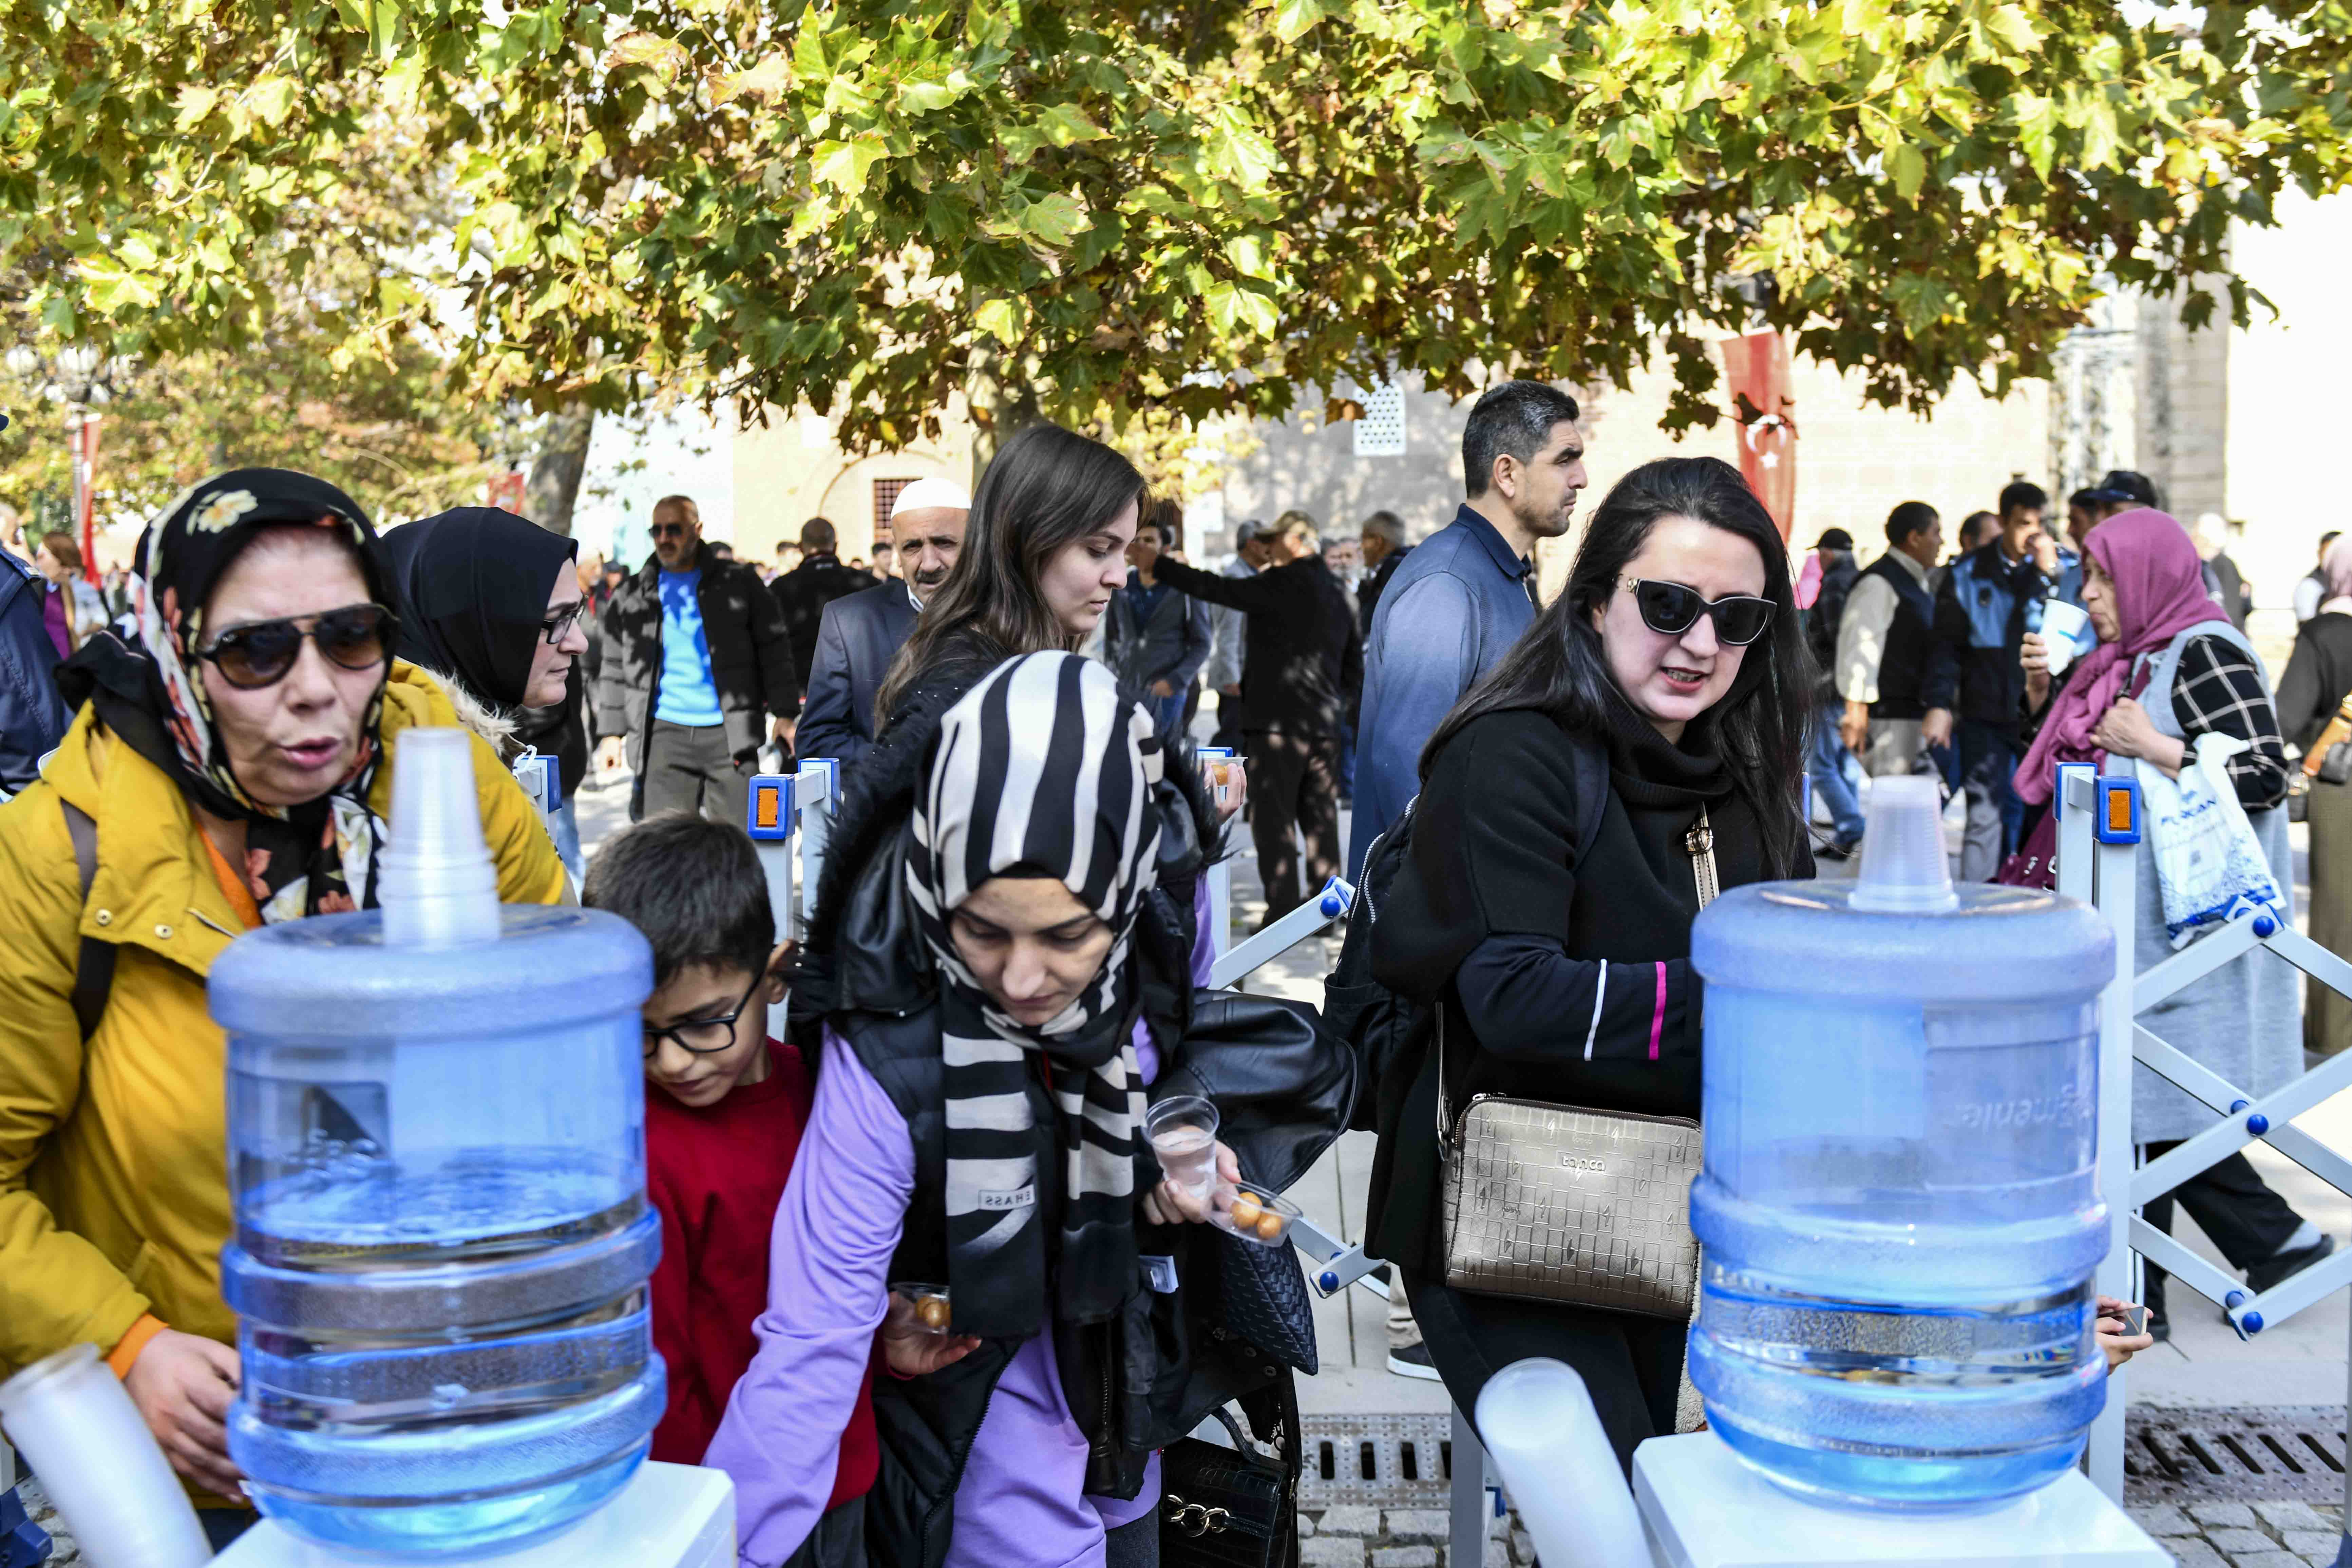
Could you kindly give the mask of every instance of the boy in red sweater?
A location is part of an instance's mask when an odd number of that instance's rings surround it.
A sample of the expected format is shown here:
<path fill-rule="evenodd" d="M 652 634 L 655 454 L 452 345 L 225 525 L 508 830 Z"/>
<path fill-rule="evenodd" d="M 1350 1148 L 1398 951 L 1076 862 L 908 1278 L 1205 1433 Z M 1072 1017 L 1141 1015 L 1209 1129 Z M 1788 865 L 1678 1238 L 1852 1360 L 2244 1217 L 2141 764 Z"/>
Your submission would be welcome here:
<path fill-rule="evenodd" d="M 652 1439 L 653 1459 L 698 1465 L 754 1350 L 753 1321 L 766 1307 L 772 1224 L 812 1106 L 812 1080 L 795 1047 L 767 1037 L 767 1012 L 784 994 L 766 880 L 751 840 L 739 827 L 677 813 L 647 820 L 611 840 L 593 859 L 582 901 L 628 919 L 654 948 L 656 988 L 643 1007 L 647 1188 L 662 1221 L 662 1255 L 652 1279 L 653 1335 L 668 1373 L 667 1409 Z M 793 1568 L 853 1568 L 863 1563 L 863 1498 L 874 1484 L 878 1462 L 868 1373 L 842 1443 L 829 1509 L 792 1563 Z"/>

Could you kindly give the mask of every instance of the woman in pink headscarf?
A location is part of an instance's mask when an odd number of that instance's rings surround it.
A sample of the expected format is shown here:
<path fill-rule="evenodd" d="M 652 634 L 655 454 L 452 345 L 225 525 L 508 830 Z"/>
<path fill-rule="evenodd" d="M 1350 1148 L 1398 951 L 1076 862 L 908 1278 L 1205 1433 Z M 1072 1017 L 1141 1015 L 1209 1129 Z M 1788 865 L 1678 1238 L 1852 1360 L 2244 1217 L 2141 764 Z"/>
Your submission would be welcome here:
<path fill-rule="evenodd" d="M 2337 537 L 2323 558 L 2324 597 L 2315 616 L 2304 622 L 2279 686 L 2278 707 L 2283 734 L 2308 755 L 2352 688 L 2352 536 Z M 2338 955 L 2352 955 L 2352 783 L 2327 783 L 2323 777 L 2311 780 L 2305 802 L 2310 836 L 2310 937 Z M 2305 1047 L 2308 1052 L 2331 1056 L 2352 1047 L 2352 1002 L 2314 979 L 2305 985 Z"/>
<path fill-rule="evenodd" d="M 2100 642 L 2053 686 L 2042 638 L 2028 635 L 2021 653 L 2040 731 L 2013 779 L 2020 797 L 2047 810 L 2058 762 L 2092 762 L 2106 773 L 2130 773 L 2134 759 L 2176 777 L 2199 736 L 2220 732 L 2246 742 L 2226 769 L 2281 888 L 2294 886 L 2286 830 L 2286 761 L 2270 685 L 2260 658 L 2204 588 L 2196 547 L 2176 519 L 2142 508 L 2101 521 L 2085 537 L 2084 602 Z M 2252 1097 L 2270 1093 L 2302 1071 L 2300 996 L 2294 968 L 2260 947 L 2137 1016 L 2141 1026 Z M 2242 1154 L 2234 1154 L 2175 1189 L 2181 1203 L 2257 1294 L 2326 1256 L 2335 1244 L 2269 1188 Z M 2144 1068 L 2134 1078 L 2132 1138 L 2153 1158 L 2214 1123 L 2215 1113 Z M 2144 840 L 2137 854 L 2135 970 L 2142 973 L 2170 955 L 2153 853 Z M 2146 1276 L 2152 1330 L 2164 1338 L 2164 1274 L 2151 1265 Z M 2143 1217 L 2168 1231 L 2171 1198 L 2146 1205 Z"/>

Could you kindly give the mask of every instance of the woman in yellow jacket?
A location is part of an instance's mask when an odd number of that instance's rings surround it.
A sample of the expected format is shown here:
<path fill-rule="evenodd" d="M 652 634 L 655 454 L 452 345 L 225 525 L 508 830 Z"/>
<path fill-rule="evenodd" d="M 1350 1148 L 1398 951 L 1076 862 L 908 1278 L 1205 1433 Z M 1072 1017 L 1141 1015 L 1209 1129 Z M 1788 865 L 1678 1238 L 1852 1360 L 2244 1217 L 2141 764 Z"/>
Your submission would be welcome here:
<path fill-rule="evenodd" d="M 225 1040 L 205 1009 L 207 969 L 236 934 L 262 923 L 373 905 L 376 848 L 384 839 L 400 736 L 412 726 L 456 724 L 454 710 L 427 677 L 394 660 L 396 603 L 371 524 L 352 499 L 320 479 L 282 470 L 243 468 L 196 485 L 154 520 L 140 542 L 133 640 L 97 636 L 59 673 L 79 714 L 37 784 L 0 808 L 0 1375 L 80 1341 L 105 1352 L 173 1464 L 205 1504 L 240 1498 L 222 1423 L 238 1375 L 235 1320 L 221 1300 L 217 1258 L 232 1225 L 225 1140 Z M 567 878 L 530 803 L 486 744 L 474 754 L 483 824 L 507 902 L 556 902 L 567 898 Z M 111 954 L 111 980 L 101 992 L 77 973 Z M 103 997 L 93 1028 L 76 1014 Z M 233 1517 L 207 1518 L 225 1537 Z"/>

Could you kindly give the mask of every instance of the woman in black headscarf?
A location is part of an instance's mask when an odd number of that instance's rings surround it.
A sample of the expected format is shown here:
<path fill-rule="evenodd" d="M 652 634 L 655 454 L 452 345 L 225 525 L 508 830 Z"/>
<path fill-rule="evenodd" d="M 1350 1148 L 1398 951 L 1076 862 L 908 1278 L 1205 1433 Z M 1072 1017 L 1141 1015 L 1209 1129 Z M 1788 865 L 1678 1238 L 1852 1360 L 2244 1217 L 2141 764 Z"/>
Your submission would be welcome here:
<path fill-rule="evenodd" d="M 433 682 L 393 657 L 400 627 L 383 551 L 363 511 L 333 485 L 284 469 L 238 469 L 194 486 L 155 517 L 140 542 L 128 629 L 97 632 L 59 673 L 76 718 L 36 783 L 0 808 L 0 1372 L 87 1341 L 103 1351 L 176 1470 L 198 1491 L 216 1543 L 247 1519 L 222 1426 L 238 1374 L 235 1321 L 220 1296 L 218 1256 L 230 1233 L 224 1036 L 205 1006 L 208 967 L 236 933 L 264 923 L 373 906 L 402 739 L 414 727 L 457 721 Z M 481 745 L 474 752 L 478 804 L 504 902 L 559 902 L 566 878 L 533 811 L 498 758 Z"/>
<path fill-rule="evenodd" d="M 511 761 L 530 748 L 558 758 L 562 805 L 552 822 L 556 843 L 576 882 L 583 873 L 572 797 L 584 773 L 587 757 L 580 660 L 587 647 L 582 593 L 572 566 L 577 542 L 497 508 L 456 509 L 394 530 L 383 541 L 404 608 L 399 655 L 439 677 L 463 721 Z"/>

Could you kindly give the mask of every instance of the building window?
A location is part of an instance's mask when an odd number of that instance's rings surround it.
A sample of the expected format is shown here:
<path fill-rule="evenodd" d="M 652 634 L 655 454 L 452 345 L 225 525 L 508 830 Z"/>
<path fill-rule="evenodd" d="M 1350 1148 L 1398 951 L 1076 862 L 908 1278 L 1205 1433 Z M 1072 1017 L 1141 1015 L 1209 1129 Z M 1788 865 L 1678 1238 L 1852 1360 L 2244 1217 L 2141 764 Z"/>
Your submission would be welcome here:
<path fill-rule="evenodd" d="M 1371 388 L 1361 399 L 1365 411 L 1362 416 L 1353 422 L 1354 455 L 1360 458 L 1402 456 L 1406 454 L 1406 435 L 1402 387 L 1393 382 Z"/>
<path fill-rule="evenodd" d="M 890 518 L 898 495 L 916 480 L 910 478 L 877 479 L 873 481 L 874 515 L 873 527 L 874 548 L 878 555 L 891 547 Z"/>

